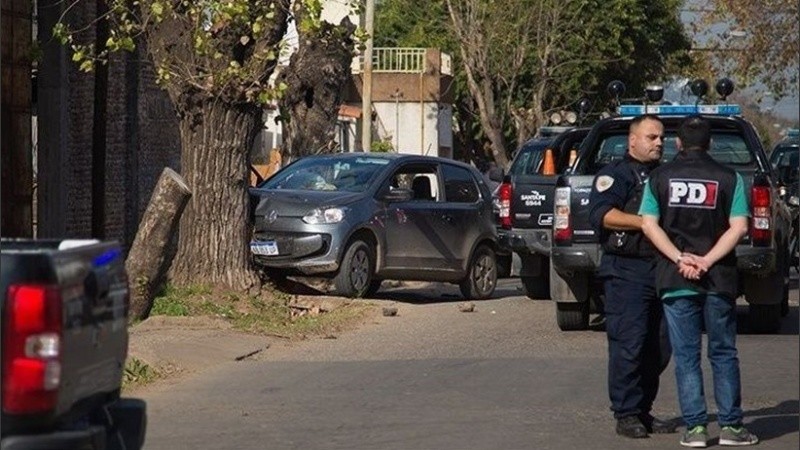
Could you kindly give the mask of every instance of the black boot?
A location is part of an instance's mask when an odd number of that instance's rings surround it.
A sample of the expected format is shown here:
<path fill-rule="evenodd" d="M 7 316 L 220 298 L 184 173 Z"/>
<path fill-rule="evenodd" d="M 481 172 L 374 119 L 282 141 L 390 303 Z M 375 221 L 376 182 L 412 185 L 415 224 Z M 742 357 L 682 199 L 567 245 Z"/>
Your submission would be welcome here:
<path fill-rule="evenodd" d="M 645 427 L 648 433 L 659 434 L 668 434 L 677 432 L 677 426 L 669 421 L 665 421 L 657 418 L 648 413 L 640 414 L 639 418 L 641 422 Z"/>
<path fill-rule="evenodd" d="M 637 416 L 628 416 L 617 420 L 616 431 L 617 434 L 623 436 L 636 439 L 641 438 L 648 438 L 648 431 L 644 425 Z"/>

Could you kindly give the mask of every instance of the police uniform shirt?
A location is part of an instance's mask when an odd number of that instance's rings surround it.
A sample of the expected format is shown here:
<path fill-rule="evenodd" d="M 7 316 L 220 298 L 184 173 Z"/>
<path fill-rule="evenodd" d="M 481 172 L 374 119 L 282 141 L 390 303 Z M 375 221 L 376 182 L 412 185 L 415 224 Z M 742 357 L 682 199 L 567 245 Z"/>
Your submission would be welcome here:
<path fill-rule="evenodd" d="M 612 208 L 634 215 L 638 213 L 643 185 L 651 169 L 657 166 L 658 162 L 647 164 L 642 163 L 626 154 L 624 158 L 610 163 L 600 170 L 594 180 L 590 197 L 590 205 L 589 218 L 592 226 L 597 232 L 605 254 L 612 254 L 635 257 L 650 256 L 655 254 L 651 244 L 646 239 L 640 231 L 621 231 L 609 230 L 603 226 L 603 218 Z"/>
<path fill-rule="evenodd" d="M 744 184 L 741 175 L 737 173 L 733 197 L 729 217 L 750 217 L 748 202 L 744 192 Z M 659 218 L 661 214 L 660 206 L 648 180 L 645 184 L 643 197 L 638 215 L 645 215 Z M 680 288 L 682 289 L 665 289 L 661 294 L 661 298 L 680 297 L 695 295 L 700 292 L 692 289 Z"/>

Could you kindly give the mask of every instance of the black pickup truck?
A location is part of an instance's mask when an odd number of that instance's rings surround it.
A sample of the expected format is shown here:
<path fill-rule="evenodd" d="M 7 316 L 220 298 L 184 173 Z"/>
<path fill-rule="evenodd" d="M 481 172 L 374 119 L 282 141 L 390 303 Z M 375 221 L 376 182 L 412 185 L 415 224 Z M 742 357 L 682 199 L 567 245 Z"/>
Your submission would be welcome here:
<path fill-rule="evenodd" d="M 121 399 L 120 390 L 128 343 L 128 325 L 129 289 L 120 247 L 115 243 L 86 240 L 36 240 L 2 239 L 0 243 L 0 278 L 2 334 L 2 416 L 0 449 L 139 449 L 143 446 L 146 424 L 146 406 L 140 399 Z"/>
<path fill-rule="evenodd" d="M 508 173 L 502 179 L 503 183 L 497 189 L 498 215 L 497 219 L 499 226 L 498 234 L 500 248 L 511 250 L 520 257 L 519 275 L 527 296 L 534 299 L 549 299 L 549 256 L 552 239 L 553 199 L 557 174 L 563 173 L 577 156 L 577 148 L 591 128 L 582 127 L 566 129 L 556 135 L 534 138 L 521 147 L 515 155 Z M 543 174 L 544 159 L 547 148 L 553 151 L 554 174 Z"/>
<path fill-rule="evenodd" d="M 740 173 L 745 181 L 752 214 L 749 233 L 736 248 L 740 278 L 740 290 L 749 305 L 750 329 L 755 332 L 776 332 L 780 325 L 780 318 L 788 313 L 790 212 L 778 189 L 776 174 L 767 157 L 753 125 L 738 115 L 738 108 L 733 105 L 651 106 L 650 112 L 659 115 L 665 126 L 665 143 L 662 161 L 672 160 L 676 152 L 675 137 L 677 127 L 687 114 L 700 112 L 712 123 L 712 146 L 710 153 L 713 158 Z M 568 173 L 558 177 L 556 184 L 550 275 L 550 293 L 557 306 L 557 323 L 562 330 L 587 329 L 592 297 L 599 290 L 594 275 L 599 264 L 601 253 L 598 237 L 589 220 L 589 198 L 595 174 L 605 165 L 623 156 L 627 151 L 627 133 L 632 117 L 643 112 L 634 106 L 622 115 L 601 120 L 595 124 L 581 146 L 577 160 Z"/>

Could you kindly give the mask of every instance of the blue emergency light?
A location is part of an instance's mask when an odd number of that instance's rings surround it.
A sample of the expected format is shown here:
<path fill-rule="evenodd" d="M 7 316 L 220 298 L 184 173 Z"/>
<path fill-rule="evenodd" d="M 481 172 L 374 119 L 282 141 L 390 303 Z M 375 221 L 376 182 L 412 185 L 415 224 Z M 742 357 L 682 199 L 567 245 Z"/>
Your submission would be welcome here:
<path fill-rule="evenodd" d="M 622 105 L 618 107 L 617 111 L 620 116 L 637 116 L 645 114 L 653 114 L 662 116 L 675 115 L 703 114 L 714 115 L 741 115 L 741 109 L 739 105 L 729 104 L 723 105 Z"/>

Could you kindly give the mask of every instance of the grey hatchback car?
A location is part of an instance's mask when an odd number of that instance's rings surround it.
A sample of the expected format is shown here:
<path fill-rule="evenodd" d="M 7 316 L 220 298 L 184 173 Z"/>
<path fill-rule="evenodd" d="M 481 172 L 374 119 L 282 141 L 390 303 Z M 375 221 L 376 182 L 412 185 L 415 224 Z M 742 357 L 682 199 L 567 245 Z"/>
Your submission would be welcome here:
<path fill-rule="evenodd" d="M 489 189 L 480 173 L 469 165 L 443 158 L 396 154 L 346 153 L 305 157 L 285 167 L 250 191 L 253 231 L 250 247 L 254 262 L 272 278 L 294 275 L 332 276 L 338 294 L 350 297 L 361 297 L 375 294 L 384 279 L 456 282 L 465 298 L 482 299 L 490 297 L 495 289 L 497 277 L 496 258 L 497 238 Z"/>

